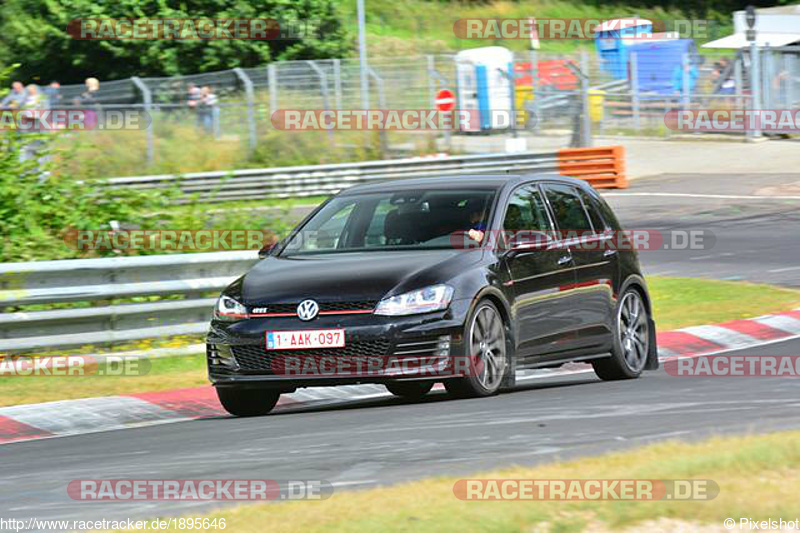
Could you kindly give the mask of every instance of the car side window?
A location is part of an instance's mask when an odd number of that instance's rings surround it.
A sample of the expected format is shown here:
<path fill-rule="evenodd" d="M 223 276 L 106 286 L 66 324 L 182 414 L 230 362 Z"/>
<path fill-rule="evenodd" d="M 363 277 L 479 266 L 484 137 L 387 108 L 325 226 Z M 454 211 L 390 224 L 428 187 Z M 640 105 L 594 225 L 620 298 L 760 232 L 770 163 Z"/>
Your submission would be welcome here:
<path fill-rule="evenodd" d="M 578 194 L 583 202 L 583 206 L 588 214 L 596 233 L 602 233 L 609 227 L 603 219 L 603 215 L 600 214 L 600 206 L 596 199 L 595 199 L 584 190 L 578 189 Z"/>
<path fill-rule="evenodd" d="M 548 184 L 544 186 L 545 193 L 552 209 L 556 223 L 560 231 L 594 231 L 591 223 L 584 209 L 580 199 L 573 188 L 567 185 L 557 184 Z"/>
<path fill-rule="evenodd" d="M 521 187 L 512 194 L 507 207 L 503 225 L 503 229 L 507 231 L 531 230 L 542 231 L 548 231 L 552 229 L 549 222 L 543 200 L 537 188 L 533 187 Z"/>
<path fill-rule="evenodd" d="M 597 233 L 602 233 L 609 227 L 603 220 L 600 210 L 599 202 L 589 194 L 584 191 L 585 190 L 578 189 L 578 193 L 583 201 L 584 206 L 588 214 L 594 228 Z"/>

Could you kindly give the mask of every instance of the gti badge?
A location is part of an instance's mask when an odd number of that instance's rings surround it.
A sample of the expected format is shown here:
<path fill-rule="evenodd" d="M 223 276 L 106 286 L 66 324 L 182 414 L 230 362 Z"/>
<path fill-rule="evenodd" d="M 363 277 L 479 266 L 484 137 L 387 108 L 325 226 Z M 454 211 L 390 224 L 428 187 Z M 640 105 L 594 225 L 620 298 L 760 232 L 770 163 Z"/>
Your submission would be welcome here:
<path fill-rule="evenodd" d="M 309 299 L 303 301 L 298 305 L 297 310 L 297 314 L 300 319 L 304 321 L 309 321 L 313 319 L 318 315 L 319 311 L 319 307 L 316 301 Z"/>

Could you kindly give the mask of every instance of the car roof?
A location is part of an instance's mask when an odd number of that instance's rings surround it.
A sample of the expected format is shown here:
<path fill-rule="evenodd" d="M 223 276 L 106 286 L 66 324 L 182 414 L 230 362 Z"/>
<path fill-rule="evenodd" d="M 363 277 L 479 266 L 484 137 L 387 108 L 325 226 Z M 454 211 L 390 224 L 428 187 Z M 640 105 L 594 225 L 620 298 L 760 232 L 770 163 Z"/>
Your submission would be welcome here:
<path fill-rule="evenodd" d="M 346 195 L 379 192 L 393 192 L 418 189 L 445 188 L 451 188 L 466 189 L 470 188 L 489 189 L 500 189 L 506 187 L 512 187 L 522 183 L 545 181 L 561 181 L 574 184 L 586 184 L 580 180 L 551 173 L 543 174 L 499 174 L 434 176 L 428 177 L 394 179 L 364 184 L 351 187 L 340 193 L 340 195 Z"/>

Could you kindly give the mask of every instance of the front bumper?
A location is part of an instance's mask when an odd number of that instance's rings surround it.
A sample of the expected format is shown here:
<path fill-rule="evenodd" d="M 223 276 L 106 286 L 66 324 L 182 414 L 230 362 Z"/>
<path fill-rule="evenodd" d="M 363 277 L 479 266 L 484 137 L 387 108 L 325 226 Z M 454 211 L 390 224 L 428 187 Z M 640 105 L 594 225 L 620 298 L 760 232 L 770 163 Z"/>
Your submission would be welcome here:
<path fill-rule="evenodd" d="M 306 322 L 294 317 L 270 318 L 250 318 L 235 322 L 212 321 L 207 340 L 207 356 L 209 379 L 215 387 L 269 388 L 288 392 L 301 387 L 401 381 L 441 381 L 442 377 L 453 376 L 443 370 L 456 354 L 465 354 L 462 335 L 471 300 L 454 300 L 447 310 L 419 315 L 388 317 L 369 314 L 325 316 Z M 345 330 L 345 348 L 266 351 L 266 332 L 282 330 L 312 330 L 340 328 Z M 383 366 L 372 364 L 379 359 L 385 362 Z"/>

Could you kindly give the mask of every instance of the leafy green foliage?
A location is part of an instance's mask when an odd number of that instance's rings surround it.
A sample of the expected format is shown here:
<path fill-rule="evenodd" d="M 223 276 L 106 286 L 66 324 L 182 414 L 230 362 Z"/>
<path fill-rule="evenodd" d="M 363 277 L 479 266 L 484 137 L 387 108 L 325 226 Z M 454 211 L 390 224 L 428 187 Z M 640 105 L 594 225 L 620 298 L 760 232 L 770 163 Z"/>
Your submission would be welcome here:
<path fill-rule="evenodd" d="M 83 181 L 49 172 L 49 164 L 40 165 L 36 160 L 20 162 L 20 154 L 25 144 L 37 141 L 43 143 L 43 152 L 38 155 L 45 156 L 50 139 L 45 135 L 18 135 L 12 132 L 4 132 L 0 138 L 0 234 L 4 235 L 0 243 L 0 261 L 16 261 L 42 258 L 54 259 L 80 256 L 80 252 L 70 247 L 64 240 L 70 228 L 97 228 L 110 229 L 110 220 L 123 221 L 135 219 L 142 210 L 165 206 L 170 196 L 131 190 L 113 190 L 93 181 Z"/>
<path fill-rule="evenodd" d="M 22 79 L 48 81 L 55 78 L 64 83 L 79 83 L 91 75 L 102 80 L 125 78 L 132 76 L 158 76 L 186 74 L 261 65 L 272 60 L 309 59 L 345 56 L 351 48 L 350 39 L 342 25 L 333 0 L 265 0 L 254 2 L 246 0 L 36 0 L 5 0 L 0 7 L 0 57 L 15 58 L 25 61 L 16 74 Z M 225 19 L 268 18 L 283 21 L 283 26 L 304 29 L 290 32 L 289 38 L 269 40 L 77 40 L 68 35 L 67 26 L 73 19 L 126 18 L 173 19 L 202 18 Z"/>

